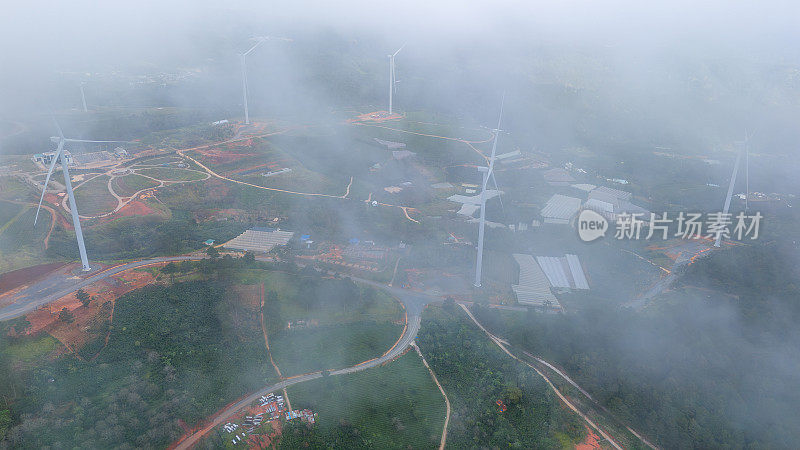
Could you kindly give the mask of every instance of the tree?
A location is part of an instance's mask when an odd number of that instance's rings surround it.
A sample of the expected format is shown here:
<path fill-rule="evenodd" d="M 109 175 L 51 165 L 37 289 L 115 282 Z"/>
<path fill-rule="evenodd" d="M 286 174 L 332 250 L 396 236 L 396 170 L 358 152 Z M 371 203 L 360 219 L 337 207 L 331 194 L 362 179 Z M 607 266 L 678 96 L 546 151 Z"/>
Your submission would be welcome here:
<path fill-rule="evenodd" d="M 206 254 L 213 259 L 215 259 L 219 257 L 220 256 L 220 252 L 218 251 L 216 247 L 211 246 L 206 250 Z"/>
<path fill-rule="evenodd" d="M 70 323 L 74 321 L 74 316 L 73 314 L 68 308 L 64 307 L 59 313 L 58 317 L 60 321 L 67 323 Z"/>
<path fill-rule="evenodd" d="M 174 262 L 170 262 L 161 269 L 161 272 L 170 276 L 171 281 L 174 282 L 175 274 L 179 271 L 178 267 Z"/>
<path fill-rule="evenodd" d="M 76 297 L 81 303 L 84 307 L 88 307 L 91 301 L 91 297 L 90 296 L 87 292 L 82 289 L 79 289 L 76 294 Z"/>
<path fill-rule="evenodd" d="M 193 269 L 193 265 L 192 261 L 186 260 L 182 261 L 181 261 L 178 267 L 178 271 L 182 274 L 190 273 Z"/>
<path fill-rule="evenodd" d="M 243 257 L 243 262 L 244 262 L 246 266 L 253 266 L 255 262 L 255 254 L 251 251 L 246 251 Z"/>
<path fill-rule="evenodd" d="M 10 427 L 12 422 L 10 410 L 6 409 L 0 411 L 0 441 L 3 441 Z"/>

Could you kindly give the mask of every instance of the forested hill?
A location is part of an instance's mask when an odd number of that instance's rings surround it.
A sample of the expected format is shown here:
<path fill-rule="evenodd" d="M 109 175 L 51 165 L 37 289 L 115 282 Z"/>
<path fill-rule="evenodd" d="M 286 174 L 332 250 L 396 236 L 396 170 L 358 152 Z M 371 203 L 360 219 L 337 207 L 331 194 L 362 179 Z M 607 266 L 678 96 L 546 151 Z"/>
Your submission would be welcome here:
<path fill-rule="evenodd" d="M 693 286 L 720 291 L 729 294 L 727 300 L 717 295 L 711 295 L 708 300 L 717 304 L 723 303 L 734 307 L 740 315 L 747 331 L 759 334 L 766 333 L 781 336 L 798 338 L 799 334 L 796 325 L 800 319 L 800 266 L 798 262 L 800 254 L 792 247 L 774 244 L 775 245 L 741 246 L 715 253 L 691 265 L 682 279 L 682 286 Z"/>
<path fill-rule="evenodd" d="M 796 325 L 800 312 L 797 271 L 791 250 L 768 246 L 742 246 L 719 252 L 692 265 L 676 288 L 660 296 L 643 313 L 616 307 L 613 302 L 594 299 L 592 305 L 580 311 L 559 315 L 505 313 L 487 308 L 476 308 L 476 314 L 482 323 L 514 344 L 561 366 L 590 394 L 615 414 L 664 448 L 743 448 L 793 448 L 800 439 L 800 392 L 800 340 Z"/>

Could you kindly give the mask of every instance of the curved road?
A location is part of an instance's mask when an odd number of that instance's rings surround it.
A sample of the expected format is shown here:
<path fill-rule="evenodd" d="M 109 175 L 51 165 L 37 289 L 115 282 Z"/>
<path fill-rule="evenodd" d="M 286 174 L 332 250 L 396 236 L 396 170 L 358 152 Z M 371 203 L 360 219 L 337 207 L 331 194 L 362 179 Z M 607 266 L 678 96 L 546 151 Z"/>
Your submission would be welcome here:
<path fill-rule="evenodd" d="M 16 302 L 0 309 L 0 321 L 21 316 L 35 309 L 76 291 L 81 288 L 127 270 L 167 262 L 205 259 L 200 256 L 171 256 L 131 262 L 110 267 L 84 277 L 72 276 L 65 274 L 50 276 L 31 285 L 16 293 Z M 401 335 L 392 348 L 379 357 L 348 367 L 329 371 L 329 375 L 333 376 L 353 373 L 381 365 L 398 357 L 412 344 L 420 328 L 422 311 L 426 304 L 432 301 L 441 301 L 438 297 L 388 286 L 374 281 L 353 277 L 349 277 L 355 281 L 382 289 L 395 296 L 403 306 L 406 316 L 406 325 Z M 203 428 L 188 436 L 178 443 L 176 449 L 188 449 L 202 438 L 207 432 L 224 422 L 240 410 L 268 393 L 280 390 L 292 385 L 322 377 L 322 370 L 292 377 L 258 390 L 221 411 Z"/>
<path fill-rule="evenodd" d="M 263 395 L 280 390 L 293 385 L 322 377 L 322 372 L 318 371 L 289 378 L 264 388 L 251 394 L 228 407 L 216 415 L 207 425 L 180 441 L 173 449 L 189 449 L 211 430 L 225 422 L 239 411 L 257 400 Z M 420 315 L 408 315 L 408 324 L 400 338 L 392 348 L 380 357 L 346 368 L 329 371 L 330 376 L 354 373 L 389 362 L 403 353 L 411 344 L 415 338 L 420 326 Z"/>

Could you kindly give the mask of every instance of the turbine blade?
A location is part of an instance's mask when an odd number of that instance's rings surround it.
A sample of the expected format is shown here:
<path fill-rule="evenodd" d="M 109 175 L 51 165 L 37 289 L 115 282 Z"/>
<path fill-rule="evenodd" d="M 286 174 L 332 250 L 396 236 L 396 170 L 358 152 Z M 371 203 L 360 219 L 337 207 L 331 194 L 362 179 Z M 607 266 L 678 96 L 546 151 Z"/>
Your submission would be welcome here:
<path fill-rule="evenodd" d="M 405 47 L 406 43 L 404 43 L 392 56 L 394 57 L 395 56 Z"/>
<path fill-rule="evenodd" d="M 488 177 L 493 175 L 493 166 L 495 161 L 496 149 L 500 131 L 500 126 L 502 118 L 504 103 L 505 93 L 504 93 L 501 101 L 501 105 L 496 132 L 493 143 L 490 158 L 488 172 L 486 181 L 488 182 Z M 486 187 L 486 183 L 483 184 L 484 191 Z"/>
<path fill-rule="evenodd" d="M 131 141 L 111 140 L 94 140 L 74 139 L 64 139 L 64 141 L 69 142 L 90 143 L 128 143 Z"/>
<path fill-rule="evenodd" d="M 53 116 L 51 112 L 51 116 L 54 123 L 58 131 L 59 135 L 59 136 L 62 140 L 64 139 L 64 135 L 62 129 L 59 124 L 54 115 Z"/>
<path fill-rule="evenodd" d="M 58 148 L 54 156 L 47 174 L 40 199 L 37 209 L 34 222 L 34 226 L 35 228 L 38 218 L 38 217 L 45 193 L 49 184 L 49 181 L 52 174 L 55 166 L 60 156 L 63 149 L 64 144 L 64 140 L 62 138 L 59 143 Z"/>
<path fill-rule="evenodd" d="M 501 207 L 501 211 L 502 211 L 504 215 L 504 206 L 502 200 L 502 196 L 499 192 L 499 188 L 494 173 L 491 174 L 491 175 L 494 185 L 496 191 L 497 189 L 498 193 L 498 198 L 500 202 Z"/>

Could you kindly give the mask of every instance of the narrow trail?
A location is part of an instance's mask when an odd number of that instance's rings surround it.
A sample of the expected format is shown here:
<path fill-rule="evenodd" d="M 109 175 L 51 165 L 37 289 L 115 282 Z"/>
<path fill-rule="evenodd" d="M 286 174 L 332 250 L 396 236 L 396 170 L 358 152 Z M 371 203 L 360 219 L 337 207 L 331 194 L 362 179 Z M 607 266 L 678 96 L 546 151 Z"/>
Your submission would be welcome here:
<path fill-rule="evenodd" d="M 420 357 L 424 365 L 428 370 L 433 380 L 439 389 L 445 400 L 446 404 L 446 415 L 441 438 L 439 450 L 444 450 L 446 443 L 447 435 L 447 431 L 451 414 L 451 406 L 448 398 L 443 388 L 438 379 L 421 352 L 420 348 L 413 342 L 412 346 Z"/>
<path fill-rule="evenodd" d="M 602 405 L 600 404 L 587 392 L 570 378 L 569 376 L 559 369 L 543 359 L 533 355 L 528 352 L 523 350 L 522 353 L 534 360 L 550 369 L 575 388 L 588 399 L 599 408 L 624 426 L 632 434 L 644 444 L 654 450 L 657 450 L 658 448 L 637 432 L 617 418 L 617 417 Z"/>
<path fill-rule="evenodd" d="M 346 198 L 349 196 L 351 187 L 353 182 L 353 175 L 352 177 L 351 175 L 350 180 L 347 186 L 346 191 L 342 198 Z"/>
<path fill-rule="evenodd" d="M 342 195 L 308 192 L 302 192 L 285 189 L 267 187 L 230 178 L 219 174 L 186 153 L 187 152 L 210 148 L 221 145 L 282 134 L 295 129 L 293 126 L 281 130 L 255 135 L 243 135 L 240 129 L 233 138 L 226 140 L 183 149 L 173 149 L 176 154 L 191 161 L 204 170 L 181 169 L 203 173 L 208 177 L 202 180 L 162 180 L 139 173 L 133 168 L 133 173 L 155 180 L 160 185 L 140 190 L 130 196 L 124 197 L 117 194 L 113 189 L 112 182 L 117 177 L 111 173 L 117 166 L 105 172 L 85 180 L 73 188 L 76 190 L 89 181 L 105 174 L 110 177 L 107 184 L 108 191 L 117 200 L 117 205 L 112 211 L 95 215 L 78 215 L 82 219 L 96 219 L 111 216 L 126 206 L 144 192 L 153 191 L 164 186 L 177 183 L 187 183 L 207 180 L 212 177 L 238 184 L 264 190 L 302 196 L 345 199 L 349 199 L 350 192 L 355 177 L 351 176 L 345 191 Z M 357 125 L 377 127 L 404 133 L 465 143 L 483 159 L 488 161 L 488 157 L 472 144 L 491 142 L 494 136 L 493 132 L 487 140 L 471 140 L 416 132 L 380 125 L 355 122 Z M 420 224 L 421 222 L 410 215 L 410 210 L 415 212 L 416 208 L 407 206 L 390 204 L 378 202 L 377 205 L 401 209 L 405 218 L 414 223 Z M 61 203 L 62 208 L 69 213 L 66 196 Z"/>
<path fill-rule="evenodd" d="M 169 448 L 178 449 L 189 449 L 202 439 L 206 434 L 227 420 L 239 411 L 255 401 L 261 396 L 278 390 L 282 390 L 289 386 L 323 377 L 323 371 L 317 371 L 286 378 L 272 385 L 265 387 L 242 398 L 214 414 L 198 429 L 191 434 L 183 437 Z M 335 376 L 353 373 L 382 365 L 392 361 L 403 354 L 412 343 L 420 328 L 420 314 L 409 315 L 407 311 L 404 315 L 406 321 L 403 331 L 398 339 L 391 348 L 378 357 L 344 368 L 328 371 L 329 376 Z M 404 300 L 398 297 L 405 311 Z"/>
<path fill-rule="evenodd" d="M 264 289 L 264 284 L 260 283 L 260 321 L 266 349 L 271 364 L 280 379 L 283 380 L 284 378 L 278 366 L 274 361 L 269 344 L 268 337 L 266 330 L 263 311 L 264 311 L 265 300 Z M 285 386 L 283 390 L 284 397 L 291 412 L 293 409 Z"/>
<path fill-rule="evenodd" d="M 480 141 L 472 141 L 459 138 L 450 137 L 404 130 L 383 125 L 369 124 L 358 122 L 356 124 L 364 126 L 368 126 L 386 129 L 398 132 L 415 135 L 459 142 L 466 144 L 482 158 L 487 162 L 489 158 L 476 148 L 473 144 L 478 144 L 490 142 L 494 137 L 494 132 L 488 139 Z"/>
<path fill-rule="evenodd" d="M 74 188 L 74 191 L 87 182 L 103 175 L 110 176 L 106 186 L 109 192 L 117 201 L 117 205 L 112 211 L 95 215 L 78 215 L 82 219 L 94 219 L 107 217 L 116 213 L 133 201 L 142 193 L 155 190 L 162 187 L 174 184 L 189 183 L 204 181 L 210 179 L 211 175 L 205 172 L 192 169 L 176 168 L 174 170 L 180 170 L 199 173 L 206 177 L 198 180 L 163 180 L 137 172 L 137 169 L 132 169 L 132 173 L 152 180 L 159 183 L 157 186 L 141 189 L 129 196 L 124 197 L 117 194 L 114 190 L 112 184 L 114 179 L 123 177 L 126 175 L 118 176 L 112 174 L 113 168 L 112 169 L 82 182 Z M 66 205 L 66 196 L 62 202 L 62 206 L 68 213 L 70 210 Z"/>
<path fill-rule="evenodd" d="M 210 175 L 219 179 L 259 189 L 296 195 L 311 197 L 319 197 L 341 199 L 349 199 L 350 190 L 353 182 L 352 175 L 343 195 L 337 195 L 318 193 L 313 193 L 293 191 L 284 189 L 266 187 L 234 179 L 220 175 L 190 156 L 186 155 L 184 152 L 196 149 L 192 149 L 187 149 L 175 150 L 177 154 L 190 160 L 206 171 Z M 409 209 L 413 210 L 415 208 L 398 205 L 392 205 L 381 203 L 376 204 L 383 206 L 400 208 L 403 212 L 405 217 L 409 220 L 415 223 L 421 223 L 412 217 L 407 213 Z"/>
<path fill-rule="evenodd" d="M 464 304 L 459 304 L 472 321 L 505 353 L 514 359 L 524 364 L 533 369 L 539 376 L 543 378 L 548 385 L 557 395 L 562 402 L 569 408 L 583 419 L 590 426 L 594 429 L 615 448 L 618 450 L 622 450 L 622 447 L 609 435 L 582 412 L 567 398 L 562 394 L 546 375 L 533 365 L 511 353 L 504 344 L 502 340 L 495 336 L 482 326 Z"/>
<path fill-rule="evenodd" d="M 394 283 L 399 265 L 399 263 L 402 258 L 403 257 L 398 257 L 398 258 L 395 265 L 392 278 L 388 284 L 389 287 L 392 287 Z"/>

